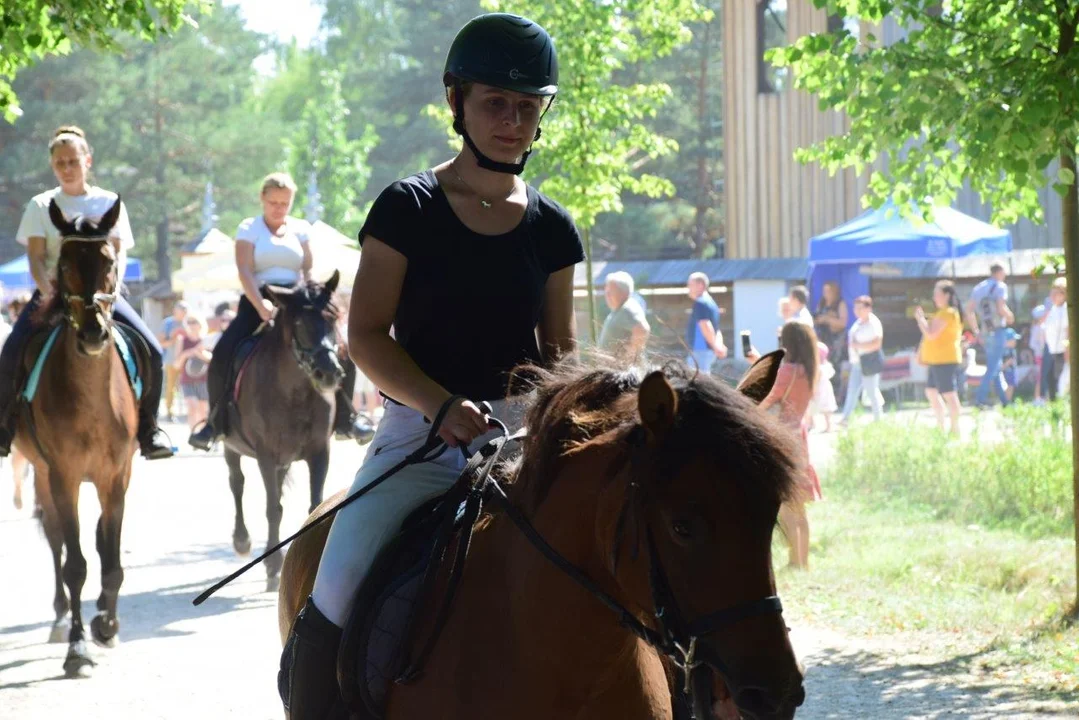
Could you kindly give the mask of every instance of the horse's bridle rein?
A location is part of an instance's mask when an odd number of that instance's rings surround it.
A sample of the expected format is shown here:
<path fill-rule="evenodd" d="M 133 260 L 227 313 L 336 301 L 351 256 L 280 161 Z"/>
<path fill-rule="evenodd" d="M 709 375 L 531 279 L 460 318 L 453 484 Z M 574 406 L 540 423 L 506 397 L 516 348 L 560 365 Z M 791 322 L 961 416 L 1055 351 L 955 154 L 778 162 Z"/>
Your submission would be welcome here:
<path fill-rule="evenodd" d="M 81 328 L 81 322 L 79 316 L 75 311 L 74 304 L 78 304 L 83 312 L 89 303 L 94 305 L 102 315 L 105 327 L 110 327 L 113 320 L 113 308 L 119 295 L 118 289 L 108 293 L 95 290 L 88 294 L 79 294 L 67 292 L 58 286 L 60 292 L 66 320 L 77 333 Z M 61 248 L 65 242 L 108 242 L 108 237 L 102 237 L 86 238 L 78 236 L 67 236 L 61 238 Z M 119 287 L 117 263 L 114 259 L 111 272 L 115 279 L 114 287 Z"/>
<path fill-rule="evenodd" d="M 497 504 L 531 544 L 551 563 L 614 613 L 620 625 L 655 649 L 685 673 L 684 693 L 696 708 L 695 687 L 691 680 L 696 669 L 707 666 L 720 675 L 734 697 L 737 691 L 736 677 L 718 654 L 698 640 L 748 618 L 783 612 L 780 599 L 774 595 L 750 601 L 686 622 L 674 597 L 650 529 L 645 532 L 650 562 L 650 584 L 656 628 L 642 623 L 635 614 L 602 589 L 583 571 L 568 560 L 550 545 L 509 498 L 505 490 L 492 473 L 507 445 L 523 440 L 527 434 L 524 428 L 512 434 L 501 420 L 490 417 L 489 424 L 500 433 L 469 457 L 467 447 L 461 446 L 461 451 L 469 459 L 456 485 L 464 482 L 469 484 L 463 515 L 464 521 L 459 546 L 467 548 L 473 524 L 468 521 L 478 517 L 485 503 Z M 218 590 L 301 535 L 321 524 L 407 466 L 433 460 L 449 448 L 437 435 L 444 417 L 453 404 L 465 398 L 454 396 L 445 402 L 432 421 L 426 442 L 397 464 L 267 551 L 196 597 L 192 604 L 198 606 Z M 411 661 L 397 681 L 401 683 L 419 674 L 441 628 L 441 622 L 436 621 L 435 628 L 417 657 Z M 460 573 L 456 561 L 450 572 L 450 585 L 446 596 L 451 597 Z M 443 620 L 449 605 L 445 601 L 436 619 Z M 642 433 L 630 432 L 630 443 L 638 442 Z M 490 415 L 488 406 L 483 409 Z"/>
<path fill-rule="evenodd" d="M 756 616 L 783 613 L 779 596 L 773 595 L 739 604 L 687 622 L 680 610 L 664 570 L 650 527 L 645 532 L 650 565 L 649 580 L 657 628 L 653 628 L 641 622 L 636 615 L 603 590 L 589 577 L 548 544 L 530 522 L 510 500 L 504 489 L 491 473 L 504 444 L 524 438 L 524 429 L 511 436 L 502 422 L 492 418 L 492 425 L 500 429 L 503 434 L 489 443 L 499 443 L 479 476 L 478 490 L 500 507 L 537 550 L 554 565 L 616 614 L 620 625 L 664 655 L 686 674 L 683 689 L 692 706 L 696 706 L 693 672 L 702 666 L 710 668 L 721 676 L 734 697 L 737 691 L 736 677 L 718 654 L 707 646 L 699 644 L 699 640 L 726 627 Z M 629 436 L 629 443 L 636 445 L 643 441 L 639 425 Z M 487 451 L 486 445 L 479 453 Z"/>

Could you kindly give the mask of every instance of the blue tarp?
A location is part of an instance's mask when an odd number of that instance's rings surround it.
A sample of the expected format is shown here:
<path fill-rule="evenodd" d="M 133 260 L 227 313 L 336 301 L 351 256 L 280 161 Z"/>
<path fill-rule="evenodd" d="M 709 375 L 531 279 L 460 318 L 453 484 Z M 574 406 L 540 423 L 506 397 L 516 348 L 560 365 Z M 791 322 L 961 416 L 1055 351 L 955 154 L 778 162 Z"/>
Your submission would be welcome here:
<path fill-rule="evenodd" d="M 837 283 L 849 308 L 853 308 L 853 298 L 870 293 L 870 276 L 862 271 L 862 266 L 880 262 L 910 262 L 945 261 L 979 255 L 1006 255 L 1013 249 L 1010 231 L 998 228 L 948 207 L 934 208 L 934 223 L 902 218 L 894 202 L 890 201 L 879 209 L 871 209 L 835 229 L 812 238 L 809 243 L 810 291 L 814 309 L 821 296 L 824 283 L 830 281 Z M 848 327 L 855 320 L 851 311 L 848 316 Z"/>
<path fill-rule="evenodd" d="M 1000 229 L 948 207 L 939 207 L 934 210 L 934 223 L 926 223 L 902 218 L 892 201 L 877 209 L 871 209 L 854 219 L 830 231 L 810 239 L 809 247 L 809 263 L 858 263 L 882 261 L 917 261 L 950 259 L 976 255 L 1009 253 L 1013 247 L 1009 230 Z"/>
<path fill-rule="evenodd" d="M 9 292 L 35 289 L 35 285 L 29 270 L 28 258 L 24 255 L 0 266 L 0 281 L 3 285 L 5 290 Z M 137 259 L 128 258 L 124 278 L 124 282 L 141 282 L 143 278 L 141 262 Z"/>

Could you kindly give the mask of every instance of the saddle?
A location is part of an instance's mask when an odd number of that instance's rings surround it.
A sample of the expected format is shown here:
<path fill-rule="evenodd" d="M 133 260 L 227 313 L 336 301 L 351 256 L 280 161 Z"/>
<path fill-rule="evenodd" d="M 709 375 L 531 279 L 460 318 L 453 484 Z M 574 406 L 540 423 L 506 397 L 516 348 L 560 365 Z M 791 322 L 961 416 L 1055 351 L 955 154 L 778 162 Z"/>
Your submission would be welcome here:
<path fill-rule="evenodd" d="M 469 533 L 461 533 L 462 528 L 470 530 L 479 510 L 478 496 L 471 502 L 467 482 L 459 482 L 448 492 L 425 503 L 409 515 L 394 538 L 381 552 L 357 591 L 350 617 L 344 628 L 338 654 L 338 679 L 342 699 L 352 713 L 353 720 L 382 720 L 391 684 L 408 682 L 416 678 L 445 621 L 456 584 L 452 579 L 440 606 L 434 626 L 420 644 L 417 635 L 420 609 L 426 608 L 447 553 L 456 556 L 453 573 L 458 576 L 467 549 Z M 410 655 L 414 645 L 419 645 L 418 655 Z"/>
<path fill-rule="evenodd" d="M 18 380 L 19 396 L 25 403 L 30 403 L 36 394 L 43 369 L 57 338 L 64 328 L 63 323 L 37 330 L 28 341 L 24 353 L 20 376 Z M 145 341 L 135 330 L 120 322 L 114 322 L 112 328 L 114 345 L 122 360 L 130 386 L 135 394 L 136 401 L 141 400 L 143 389 L 143 378 L 150 361 L 150 353 Z"/>
<path fill-rule="evenodd" d="M 246 370 L 257 348 L 264 336 L 261 329 L 254 334 L 245 338 L 237 345 L 229 366 L 229 385 L 230 391 L 228 395 L 233 402 L 238 401 L 242 381 Z"/>

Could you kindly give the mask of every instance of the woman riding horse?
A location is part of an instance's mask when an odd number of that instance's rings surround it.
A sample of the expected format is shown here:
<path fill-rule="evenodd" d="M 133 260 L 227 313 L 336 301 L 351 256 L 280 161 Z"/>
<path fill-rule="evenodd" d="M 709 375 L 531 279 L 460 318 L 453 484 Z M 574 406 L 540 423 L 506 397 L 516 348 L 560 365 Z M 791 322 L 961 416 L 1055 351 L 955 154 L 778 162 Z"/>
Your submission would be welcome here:
<path fill-rule="evenodd" d="M 60 186 L 32 197 L 24 213 L 16 237 L 17 242 L 27 247 L 30 270 L 37 288 L 20 314 L 0 355 L 0 458 L 10 454 L 14 429 L 17 368 L 23 357 L 27 341 L 32 334 L 32 318 L 40 306 L 43 298 L 53 294 L 61 237 L 48 215 L 49 204 L 54 201 L 68 221 L 79 215 L 91 221 L 97 221 L 117 200 L 117 194 L 89 184 L 89 171 L 92 165 L 92 151 L 83 131 L 74 125 L 58 128 L 48 146 L 51 166 Z M 172 457 L 172 445 L 157 428 L 157 414 L 163 383 L 162 349 L 156 337 L 122 295 L 117 294 L 113 307 L 113 316 L 141 335 L 149 351 L 150 359 L 144 390 L 139 404 L 138 439 L 142 454 L 150 460 Z M 121 279 L 126 265 L 126 251 L 135 246 L 126 208 L 121 204 L 119 219 L 108 236 L 117 254 L 118 273 Z"/>
<path fill-rule="evenodd" d="M 469 446 L 486 435 L 487 419 L 476 403 L 491 400 L 497 414 L 506 418 L 505 398 L 511 369 L 525 363 L 545 365 L 575 348 L 575 325 L 572 298 L 573 266 L 585 257 L 578 231 L 566 210 L 518 178 L 539 132 L 539 123 L 557 91 L 558 67 L 552 40 L 541 26 L 515 15 L 497 13 L 478 16 L 463 27 L 449 50 L 443 80 L 464 146 L 454 159 L 391 184 L 375 201 L 360 232 L 363 253 L 355 282 L 349 314 L 349 349 L 354 360 L 387 397 L 385 414 L 352 488 L 361 488 L 424 443 L 427 423 L 454 396 L 438 433 L 449 446 Z M 293 719 L 325 718 L 333 704 L 336 651 L 356 590 L 383 545 L 413 508 L 450 488 L 464 466 L 463 454 L 453 450 L 430 462 L 410 466 L 335 517 L 311 596 L 298 616 L 282 662 L 280 684 L 286 707 Z"/>
<path fill-rule="evenodd" d="M 265 295 L 265 286 L 294 287 L 309 280 L 314 258 L 309 242 L 311 226 L 306 221 L 289 216 L 296 190 L 295 182 L 287 173 L 277 172 L 264 178 L 260 195 L 264 214 L 241 221 L 236 235 L 235 260 L 243 291 L 236 316 L 217 342 L 209 368 L 208 385 L 210 414 L 202 428 L 190 436 L 189 443 L 197 449 L 207 450 L 226 434 L 225 422 L 230 371 L 235 351 L 242 342 L 273 317 L 274 305 Z M 346 361 L 344 379 L 336 394 L 335 433 L 356 438 L 370 437 L 371 427 L 357 417 L 351 404 L 356 375 L 351 361 Z"/>

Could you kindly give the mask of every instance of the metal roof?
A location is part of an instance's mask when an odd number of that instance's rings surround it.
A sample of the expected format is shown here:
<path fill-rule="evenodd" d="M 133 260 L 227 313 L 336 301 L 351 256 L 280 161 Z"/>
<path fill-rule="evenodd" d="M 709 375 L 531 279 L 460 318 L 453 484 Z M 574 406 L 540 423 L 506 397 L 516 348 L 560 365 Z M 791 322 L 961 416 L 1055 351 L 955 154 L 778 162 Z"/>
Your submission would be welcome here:
<path fill-rule="evenodd" d="M 636 261 L 597 261 L 593 263 L 594 286 L 602 287 L 609 272 L 622 271 L 629 273 L 639 287 L 674 286 L 684 285 L 692 272 L 704 272 L 714 284 L 742 280 L 769 279 L 804 280 L 808 273 L 808 264 L 805 258 L 765 258 L 758 259 L 698 260 L 692 259 Z M 582 262 L 576 266 L 574 285 L 583 288 L 586 284 L 586 265 Z"/>
<path fill-rule="evenodd" d="M 614 260 L 593 262 L 594 287 L 602 287 L 608 274 L 617 271 L 627 271 L 634 279 L 638 287 L 683 286 L 692 272 L 704 272 L 712 283 L 727 283 L 745 280 L 805 280 L 809 274 L 809 264 L 806 258 L 764 258 L 758 259 L 702 260 L 687 259 L 677 260 L 625 261 Z M 933 260 L 892 262 L 888 261 L 860 263 L 861 272 L 872 277 L 920 279 L 931 278 L 974 278 L 988 276 L 991 263 L 1000 262 L 1007 268 L 1010 275 L 1030 275 L 1034 268 L 1040 264 L 1047 253 L 1060 254 L 1060 248 L 1015 250 L 1001 255 L 973 256 L 951 260 Z M 575 268 L 574 286 L 578 288 L 586 287 L 585 263 L 581 262 Z"/>

